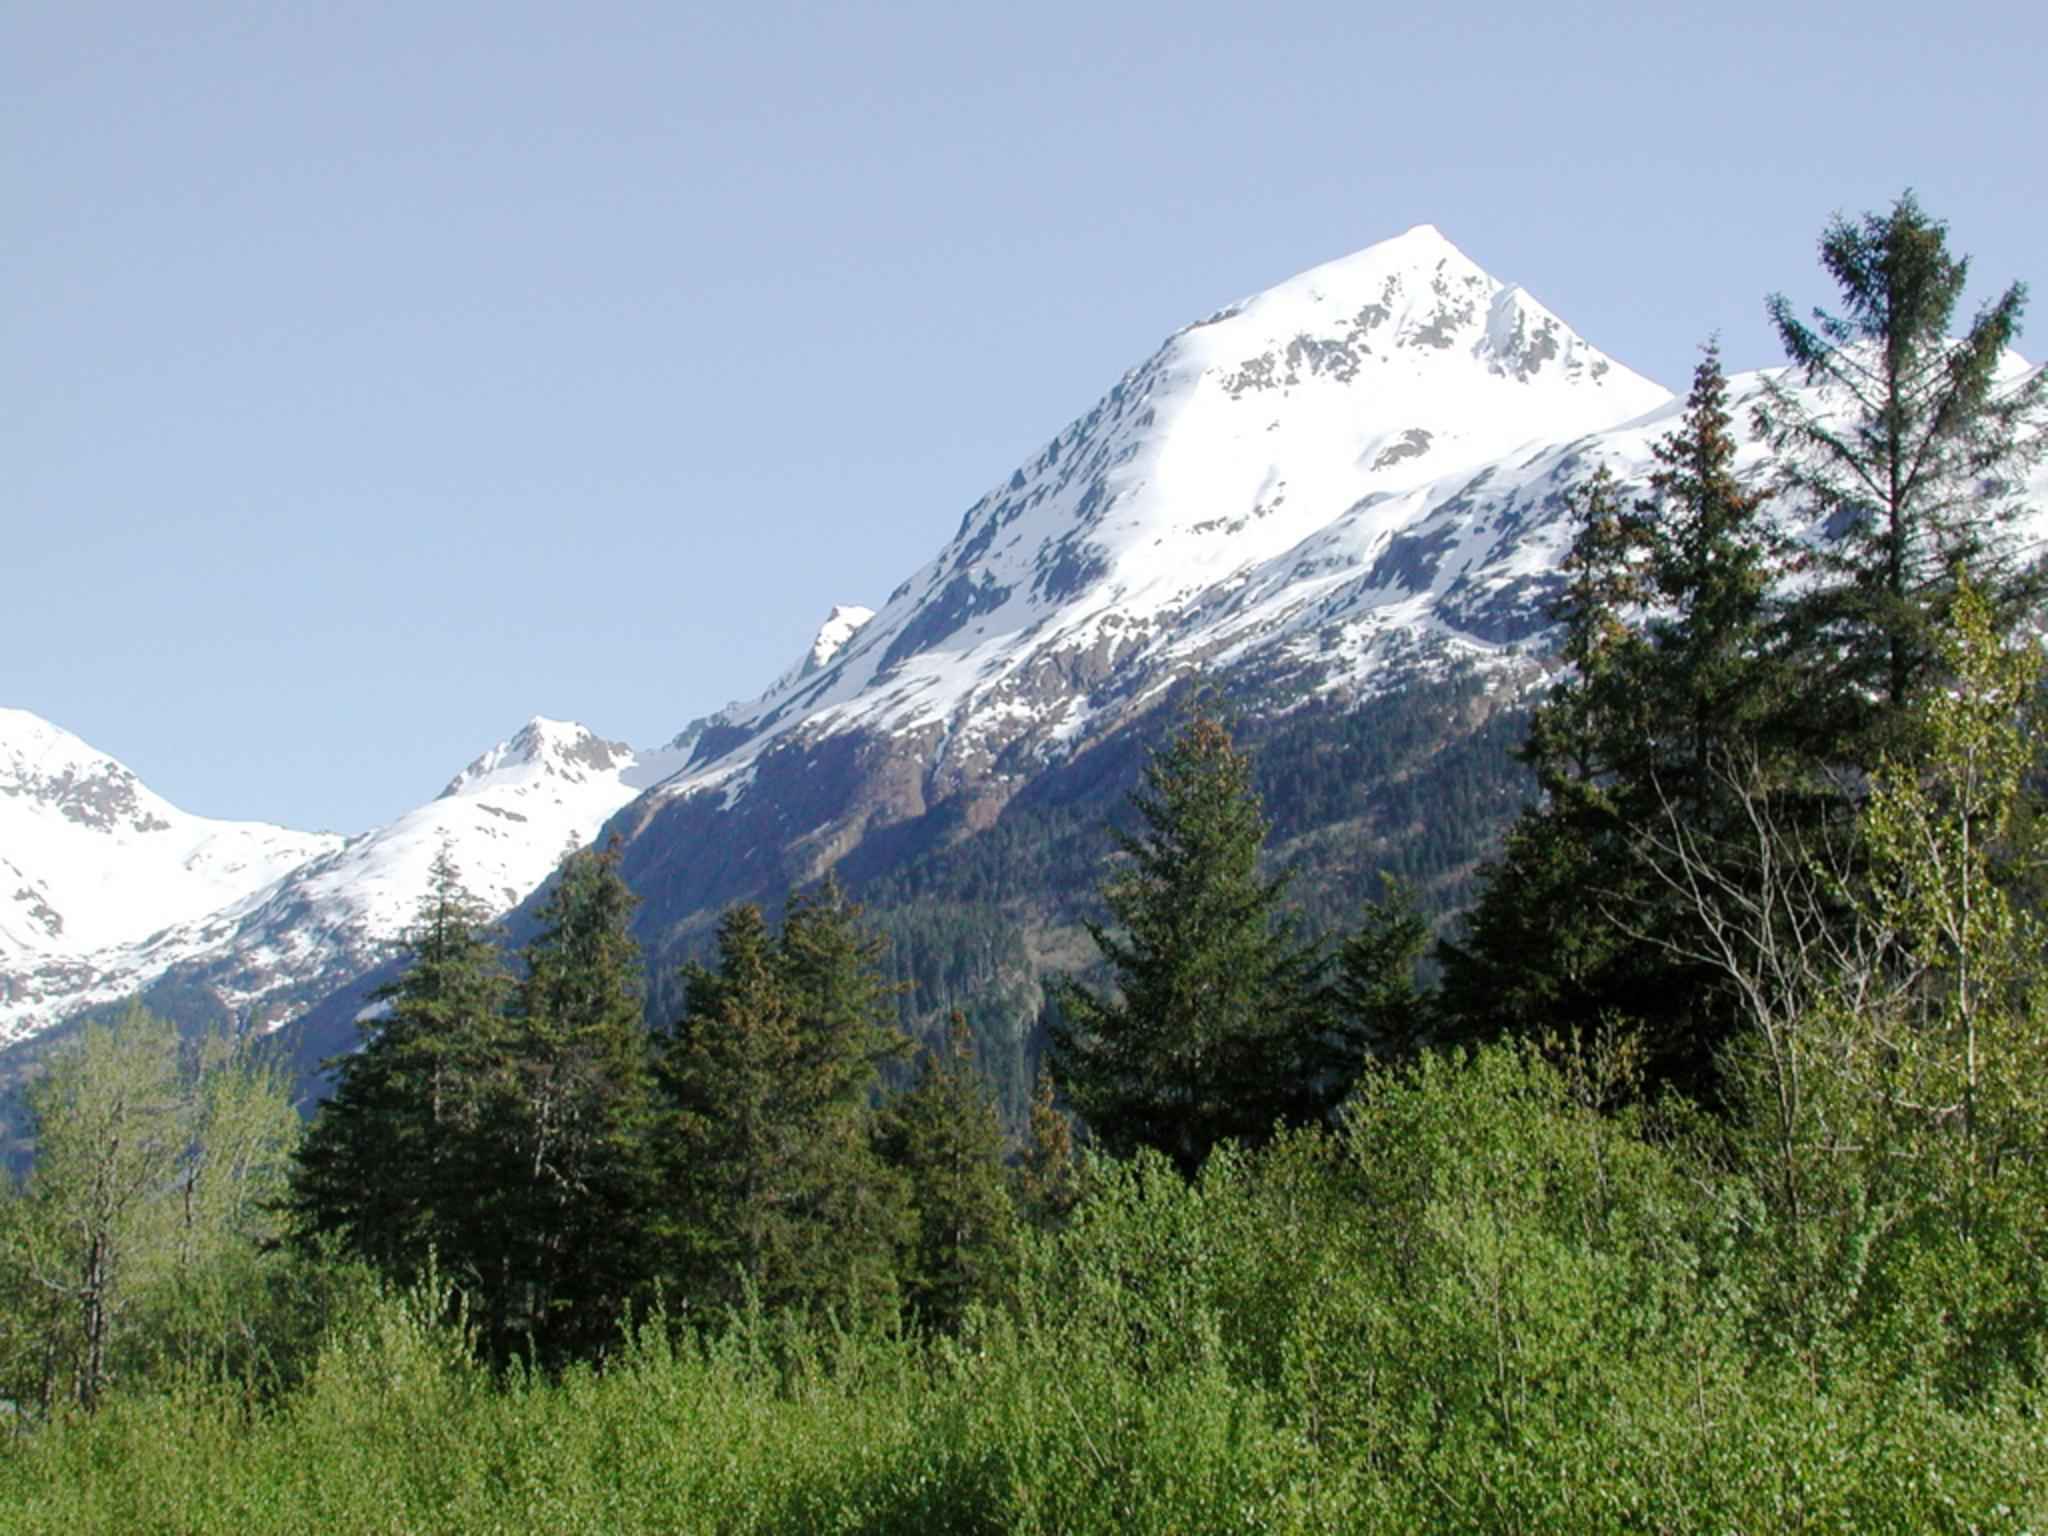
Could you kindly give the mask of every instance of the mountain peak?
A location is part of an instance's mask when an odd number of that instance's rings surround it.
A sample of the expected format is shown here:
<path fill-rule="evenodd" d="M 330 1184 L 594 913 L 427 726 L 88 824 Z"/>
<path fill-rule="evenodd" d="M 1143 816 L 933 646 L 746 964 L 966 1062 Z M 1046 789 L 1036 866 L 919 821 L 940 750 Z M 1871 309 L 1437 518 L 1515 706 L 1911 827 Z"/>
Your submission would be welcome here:
<path fill-rule="evenodd" d="M 822 669 L 834 659 L 859 630 L 875 617 L 875 611 L 862 605 L 834 605 L 817 633 L 803 668 L 805 675 Z"/>
<path fill-rule="evenodd" d="M 170 825 L 164 814 L 171 809 L 156 799 L 126 767 L 68 731 L 28 711 L 0 707 L 0 793 L 46 807 L 77 826 L 104 833 L 150 833 L 166 830 Z"/>
<path fill-rule="evenodd" d="M 1547 395 L 1562 390 L 1632 397 L 1640 410 L 1653 408 L 1669 395 L 1598 353 L 1523 289 L 1492 277 L 1432 224 L 1419 224 L 1400 235 L 1301 272 L 1182 334 L 1210 366 L 1230 368 L 1243 383 L 1281 381 L 1292 388 L 1324 375 L 1350 387 L 1419 374 L 1452 381 L 1476 368 Z M 1393 387 L 1408 395 L 1412 386 L 1404 380 Z"/>
<path fill-rule="evenodd" d="M 632 762 L 632 750 L 622 743 L 604 740 L 581 724 L 535 715 L 510 737 L 480 755 L 448 784 L 440 798 L 471 794 L 508 779 L 525 779 L 537 775 L 559 774 L 579 778 L 589 773 L 604 773 Z"/>
<path fill-rule="evenodd" d="M 755 700 L 722 711 L 723 730 L 674 789 L 740 772 L 754 743 L 829 717 L 833 729 L 940 730 L 956 764 L 990 758 L 1037 716 L 1041 701 L 1073 683 L 1080 693 L 1049 740 L 1076 729 L 1096 707 L 1092 690 L 1113 670 L 1126 677 L 1141 654 L 1158 674 L 1301 624 L 1347 580 L 1363 584 L 1389 546 L 1464 477 L 1535 445 L 1573 441 L 1669 405 L 1671 393 L 1600 354 L 1527 293 L 1487 274 L 1430 223 L 1296 275 L 1182 330 L 971 508 L 940 555 L 894 591 L 880 613 L 842 640 L 830 620 L 811 653 Z"/>
<path fill-rule="evenodd" d="M 63 728 L 22 709 L 0 709 L 0 1040 L 6 1037 L 10 1017 L 35 1016 L 46 981 L 63 982 L 80 955 L 111 945 L 141 942 L 167 923 L 188 920 L 245 898 L 305 861 L 338 846 L 342 839 L 256 823 L 217 821 L 184 812 L 154 793 L 130 769 Z"/>
<path fill-rule="evenodd" d="M 113 761 L 69 731 L 32 712 L 17 708 L 0 706 L 0 774 L 4 774 L 12 765 L 58 760 L 72 763 Z"/>

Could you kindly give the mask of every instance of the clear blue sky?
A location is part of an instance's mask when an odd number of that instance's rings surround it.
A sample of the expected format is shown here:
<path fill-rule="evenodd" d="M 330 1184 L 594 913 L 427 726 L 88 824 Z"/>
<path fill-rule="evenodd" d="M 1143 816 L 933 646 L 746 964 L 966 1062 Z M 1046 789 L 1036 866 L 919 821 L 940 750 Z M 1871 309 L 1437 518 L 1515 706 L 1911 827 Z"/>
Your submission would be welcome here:
<path fill-rule="evenodd" d="M 835 601 L 878 602 L 953 531 L 962 510 L 1181 324 L 1309 266 L 1427 221 L 1625 363 L 1681 388 L 1702 338 L 1718 330 L 1733 368 L 1776 361 L 1760 312 L 1767 291 L 1825 300 L 1813 244 L 1829 213 L 1881 207 L 1910 183 L 1976 260 L 1980 286 L 2048 274 L 2048 202 L 2042 186 L 2044 8 L 2020 4 L 1643 6 L 1639 4 L 1030 4 L 101 4 L 8 6 L 0 39 L 0 699 L 76 730 L 188 810 L 356 832 L 434 794 L 470 757 L 540 712 L 645 745 L 772 679 Z M 2025 349 L 2048 351 L 2048 289 Z"/>

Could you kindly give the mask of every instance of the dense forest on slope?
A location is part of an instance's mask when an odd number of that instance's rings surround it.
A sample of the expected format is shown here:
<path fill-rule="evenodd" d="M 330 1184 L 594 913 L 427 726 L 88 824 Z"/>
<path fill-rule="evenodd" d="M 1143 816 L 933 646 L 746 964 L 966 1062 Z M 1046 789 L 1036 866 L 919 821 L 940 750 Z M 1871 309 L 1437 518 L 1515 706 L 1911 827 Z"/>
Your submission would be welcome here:
<path fill-rule="evenodd" d="M 919 1038 L 935 1038 L 956 1009 L 969 1018 L 1008 1124 L 1020 1127 L 1044 1043 L 1047 977 L 1095 964 L 1082 924 L 1103 914 L 1096 886 L 1148 754 L 1166 742 L 1184 719 L 1176 702 L 1156 710 L 1130 731 L 1029 785 L 990 827 L 906 860 L 882 838 L 872 839 L 840 866 L 839 875 L 890 943 L 896 978 L 910 986 L 901 1001 L 901 1022 Z M 1340 937 L 1389 875 L 1409 883 L 1426 913 L 1442 917 L 1468 902 L 1475 870 L 1536 786 L 1514 754 L 1527 714 L 1500 704 L 1485 678 L 1467 673 L 1343 707 L 1317 702 L 1287 715 L 1239 715 L 1235 731 L 1253 760 L 1256 787 L 1273 828 L 1266 863 L 1290 874 L 1289 902 L 1312 933 Z"/>

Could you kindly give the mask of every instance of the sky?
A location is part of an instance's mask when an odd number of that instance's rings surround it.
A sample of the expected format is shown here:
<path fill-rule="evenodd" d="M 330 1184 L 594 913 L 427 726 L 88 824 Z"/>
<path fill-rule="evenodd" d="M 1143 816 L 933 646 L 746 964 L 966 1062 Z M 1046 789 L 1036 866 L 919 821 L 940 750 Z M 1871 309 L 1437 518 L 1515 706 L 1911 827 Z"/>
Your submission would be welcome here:
<path fill-rule="evenodd" d="M 65 3 L 0 8 L 0 703 L 37 712 L 115 756 L 187 811 L 357 833 L 415 806 L 535 713 L 650 746 L 792 664 L 835 602 L 875 605 L 941 546 L 967 508 L 1182 325 L 1312 266 L 1430 221 L 1498 279 L 1521 284 L 1598 348 L 1680 391 L 1709 334 L 1734 370 L 1778 362 L 1763 299 L 1829 300 L 1814 248 L 1829 215 L 1885 208 L 1909 185 L 1974 259 L 1975 299 L 2018 277 L 2048 282 L 2048 211 L 2039 162 L 2048 8 L 2011 4 L 1607 4 L 1385 7 L 1347 3 L 728 4 Z M 2048 353 L 2044 311 L 2025 352 Z"/>

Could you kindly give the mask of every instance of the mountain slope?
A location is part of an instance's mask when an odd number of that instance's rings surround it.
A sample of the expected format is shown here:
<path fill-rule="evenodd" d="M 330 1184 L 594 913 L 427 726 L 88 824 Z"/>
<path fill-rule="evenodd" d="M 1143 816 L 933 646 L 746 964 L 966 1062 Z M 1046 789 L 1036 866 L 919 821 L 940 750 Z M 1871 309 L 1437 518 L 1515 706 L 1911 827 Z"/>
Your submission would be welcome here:
<path fill-rule="evenodd" d="M 1556 665 L 1545 640 L 1573 528 L 1570 492 L 1604 467 L 1630 496 L 1646 491 L 1658 440 L 1679 425 L 1684 401 L 1605 358 L 1531 298 L 1483 273 L 1426 227 L 1283 284 L 1178 333 L 1039 453 L 967 510 L 951 540 L 827 661 L 702 724 L 689 767 L 614 818 L 653 962 L 657 1013 L 675 954 L 700 949 L 719 910 L 737 899 L 774 904 L 789 889 L 835 870 L 894 938 L 914 1027 L 965 1008 L 1015 1110 L 1045 1002 L 1040 976 L 1093 963 L 1080 923 L 1145 746 L 1171 730 L 1174 702 L 1196 680 L 1222 692 L 1250 744 L 1274 758 L 1265 791 L 1279 823 L 1274 856 L 1305 873 L 1298 892 L 1314 917 L 1342 926 L 1385 868 L 1418 880 L 1426 907 L 1452 906 L 1532 786 L 1509 754 L 1520 712 Z M 1765 476 L 1769 455 L 1749 430 L 1749 409 L 1769 376 L 1826 410 L 1831 403 L 1782 371 L 1730 380 L 1742 473 Z M 1785 507 L 1789 532 L 1825 536 L 1797 506 Z M 2032 487 L 2048 508 L 2048 471 Z M 2008 383 L 2029 370 L 2008 357 Z"/>
<path fill-rule="evenodd" d="M 1385 588 L 1412 571 L 1395 542 L 1452 483 L 1522 447 L 1554 444 L 1670 406 L 1674 397 L 1598 353 L 1525 293 L 1491 279 L 1427 225 L 1344 260 L 1324 265 L 1178 333 L 1036 457 L 969 509 L 952 541 L 815 675 L 729 712 L 669 794 L 689 794 L 742 777 L 763 746 L 796 729 L 812 737 L 851 729 L 927 736 L 951 788 L 982 776 L 1021 742 L 1042 749 L 1086 734 L 1097 690 L 1114 675 L 1113 694 L 1137 695 L 1193 664 L 1231 664 L 1248 651 L 1320 622 L 1322 604 L 1378 569 Z"/>
<path fill-rule="evenodd" d="M 652 938 L 700 926 L 718 904 L 816 877 L 878 830 L 937 819 L 928 836 L 958 836 L 988 825 L 1023 783 L 1148 712 L 1177 681 L 1200 672 L 1285 709 L 1313 696 L 1389 689 L 1471 659 L 1497 662 L 1542 628 L 1543 575 L 1557 555 L 1558 492 L 1577 467 L 1569 445 L 1677 410 L 1676 397 L 1599 353 L 1525 292 L 1494 280 L 1428 226 L 1304 274 L 1180 331 L 1035 456 L 968 509 L 952 539 L 830 658 L 711 720 L 697 737 L 690 766 L 618 818 Z"/>
<path fill-rule="evenodd" d="M 470 764 L 436 798 L 384 827 L 351 839 L 198 821 L 168 806 L 117 765 L 32 717 L 9 711 L 10 738 L 27 744 L 16 758 L 39 763 L 34 779 L 18 762 L 11 782 L 44 786 L 33 799 L 21 791 L 0 802 L 8 864 L 32 865 L 40 874 L 10 876 L 41 901 L 60 898 L 92 922 L 44 922 L 39 946 L 0 944 L 0 1040 L 26 1037 L 71 1014 L 166 981 L 205 995 L 222 1016 L 260 1027 L 272 1025 L 379 963 L 413 917 L 436 855 L 446 848 L 471 892 L 495 913 L 509 909 L 546 876 L 567 848 L 587 843 L 607 816 L 682 763 L 681 751 L 638 753 L 576 725 L 537 718 Z M 100 839 L 88 890 L 75 854 L 87 833 Z M 23 800 L 41 835 L 19 838 Z M 94 904 L 106 892 L 120 901 Z"/>
<path fill-rule="evenodd" d="M 873 892 L 912 953 L 921 1006 L 938 1006 L 927 976 L 978 976 L 1010 997 L 1011 1023 L 1036 1018 L 1036 972 L 1077 962 L 1074 901 L 1092 887 L 1100 830 L 1191 681 L 1216 686 L 1274 753 L 1284 855 L 1317 872 L 1311 904 L 1336 914 L 1381 863 L 1421 876 L 1449 901 L 1527 789 L 1507 761 L 1508 721 L 1547 674 L 1546 612 L 1572 532 L 1568 493 L 1599 467 L 1640 488 L 1683 402 L 1603 355 L 1522 290 L 1496 281 L 1426 226 L 1299 276 L 1177 332 L 1088 411 L 969 508 L 945 546 L 876 610 L 835 608 L 812 646 L 758 696 L 691 724 L 659 754 L 641 754 L 541 720 L 460 775 L 443 799 L 145 940 L 130 939 L 42 998 L 43 1017 L 151 978 L 237 1017 L 274 1025 L 321 1000 L 302 1060 L 346 1045 L 366 976 L 408 918 L 443 837 L 480 895 L 501 909 L 535 887 L 568 841 L 621 835 L 659 994 L 674 946 L 698 943 L 724 905 L 747 898 L 770 903 L 831 868 Z M 1738 434 L 1763 374 L 1731 380 Z M 0 1031 L 26 1015 L 20 997 L 0 1011 Z M 1742 466 L 1763 473 L 1763 447 L 1747 442 Z M 1046 836 L 1065 850 L 1050 860 L 1028 843 Z"/>
<path fill-rule="evenodd" d="M 32 1012 L 43 996 L 74 984 L 87 955 L 107 949 L 144 944 L 162 930 L 245 900 L 302 864 L 341 847 L 340 836 L 297 832 L 267 824 L 221 821 L 190 815 L 151 792 L 128 768 L 63 729 L 24 711 L 0 708 L 0 1022 Z"/>

